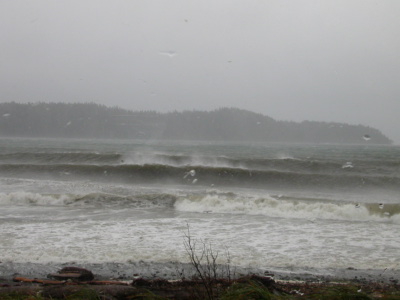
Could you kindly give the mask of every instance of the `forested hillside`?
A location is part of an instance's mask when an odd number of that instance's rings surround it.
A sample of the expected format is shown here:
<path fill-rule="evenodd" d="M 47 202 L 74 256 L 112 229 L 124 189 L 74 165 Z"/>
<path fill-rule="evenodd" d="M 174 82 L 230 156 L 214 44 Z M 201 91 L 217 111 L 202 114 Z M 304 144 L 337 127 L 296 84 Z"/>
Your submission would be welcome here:
<path fill-rule="evenodd" d="M 59 103 L 46 103 L 24 104 L 11 102 L 0 104 L 0 137 L 54 137 L 77 138 L 104 138 L 205 140 L 248 141 L 273 142 L 335 143 L 361 144 L 360 143 L 388 144 L 392 142 L 378 130 L 367 126 L 336 123 L 316 122 L 306 121 L 299 123 L 294 122 L 278 121 L 264 115 L 234 108 L 223 108 L 213 111 L 187 111 L 181 112 L 159 113 L 152 111 L 131 111 L 115 107 L 108 107 L 92 103 L 77 103 L 73 104 Z"/>

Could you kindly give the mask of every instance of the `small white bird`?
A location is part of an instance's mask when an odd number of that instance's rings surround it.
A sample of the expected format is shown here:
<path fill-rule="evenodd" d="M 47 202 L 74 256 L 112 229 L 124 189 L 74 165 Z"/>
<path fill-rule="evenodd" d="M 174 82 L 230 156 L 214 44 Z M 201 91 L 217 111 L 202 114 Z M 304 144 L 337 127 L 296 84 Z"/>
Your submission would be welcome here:
<path fill-rule="evenodd" d="M 190 176 L 194 177 L 196 175 L 196 171 L 194 170 L 190 170 L 189 172 L 185 173 L 184 178 L 183 176 L 184 179 L 190 175 Z"/>
<path fill-rule="evenodd" d="M 346 162 L 343 166 L 342 164 L 342 168 L 353 168 L 354 167 L 352 163 L 353 162 Z"/>
<path fill-rule="evenodd" d="M 366 141 L 368 141 L 372 138 L 367 134 L 366 133 L 363 137 L 363 139 Z"/>

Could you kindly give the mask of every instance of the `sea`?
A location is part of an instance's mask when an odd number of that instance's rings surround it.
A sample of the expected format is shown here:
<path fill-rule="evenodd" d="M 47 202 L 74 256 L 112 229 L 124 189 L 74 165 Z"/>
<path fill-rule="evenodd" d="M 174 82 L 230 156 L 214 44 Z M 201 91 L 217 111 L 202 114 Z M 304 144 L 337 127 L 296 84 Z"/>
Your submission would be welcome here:
<path fill-rule="evenodd" d="M 392 145 L 374 145 L 367 142 L 361 145 L 291 144 L 222 142 L 62 139 L 0 138 L 0 276 L 6 276 L 8 272 L 23 272 L 24 268 L 66 265 L 127 266 L 149 265 L 166 266 L 189 263 L 187 243 L 189 237 L 200 252 L 211 248 L 217 255 L 218 263 L 267 272 L 306 272 L 324 274 L 338 270 L 370 270 L 378 274 L 398 272 L 400 267 L 400 147 Z M 177 272 L 177 268 L 169 267 L 169 273 Z M 136 273 L 133 268 L 125 276 Z"/>

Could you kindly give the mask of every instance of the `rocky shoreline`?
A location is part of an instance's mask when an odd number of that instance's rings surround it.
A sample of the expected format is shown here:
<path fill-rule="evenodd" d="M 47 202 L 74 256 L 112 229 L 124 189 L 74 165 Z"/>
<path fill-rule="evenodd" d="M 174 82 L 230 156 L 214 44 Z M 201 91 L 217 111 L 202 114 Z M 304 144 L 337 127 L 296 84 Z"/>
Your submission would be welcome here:
<path fill-rule="evenodd" d="M 157 262 L 132 261 L 123 263 L 77 263 L 73 262 L 65 263 L 30 263 L 0 262 L 0 280 L 9 281 L 16 276 L 35 278 L 47 278 L 48 274 L 54 273 L 63 268 L 69 266 L 81 267 L 92 271 L 99 280 L 107 279 L 126 280 L 131 280 L 135 278 L 176 280 L 185 279 L 189 279 L 196 275 L 192 265 L 188 263 L 170 262 L 161 263 Z M 232 277 L 241 277 L 251 274 L 266 276 L 272 274 L 275 280 L 315 281 L 367 281 L 387 283 L 397 283 L 400 279 L 400 269 L 387 269 L 383 270 L 367 269 L 369 270 L 352 268 L 342 269 L 285 269 L 273 268 L 266 270 L 248 267 L 231 267 L 231 273 Z"/>
<path fill-rule="evenodd" d="M 90 264 L 79 264 L 75 263 L 61 264 L 47 264 L 0 262 L 0 300 L 4 295 L 15 294 L 28 296 L 40 294 L 43 299 L 67 299 L 67 295 L 85 291 L 89 291 L 98 295 L 105 295 L 103 299 L 125 299 L 142 294 L 155 295 L 164 299 L 192 299 L 197 294 L 197 299 L 207 298 L 218 299 L 221 294 L 225 293 L 234 286 L 259 284 L 264 289 L 276 295 L 289 295 L 294 298 L 315 293 L 327 288 L 344 288 L 350 291 L 365 291 L 372 300 L 389 292 L 392 299 L 400 299 L 400 270 L 389 269 L 385 270 L 357 270 L 352 268 L 339 270 L 260 270 L 252 268 L 238 268 L 232 269 L 232 277 L 219 279 L 206 282 L 197 277 L 191 265 L 173 262 L 165 263 L 152 263 L 140 261 L 139 262 Z M 77 273 L 70 275 L 71 271 L 80 269 L 89 271 L 93 276 L 78 278 Z M 216 296 L 210 298 L 208 293 L 212 292 Z"/>

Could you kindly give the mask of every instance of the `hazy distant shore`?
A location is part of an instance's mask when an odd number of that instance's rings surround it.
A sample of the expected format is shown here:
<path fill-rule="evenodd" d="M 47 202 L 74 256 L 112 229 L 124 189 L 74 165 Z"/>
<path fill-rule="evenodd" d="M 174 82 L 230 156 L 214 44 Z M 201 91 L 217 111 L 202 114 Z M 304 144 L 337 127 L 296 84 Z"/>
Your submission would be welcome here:
<path fill-rule="evenodd" d="M 259 142 L 308 143 L 351 144 L 373 145 L 382 144 L 391 145 L 392 141 L 377 129 L 363 125 L 352 125 L 343 123 L 307 121 L 299 122 L 279 121 L 262 114 L 235 108 L 223 108 L 212 111 L 189 111 L 165 113 L 160 113 L 153 111 L 132 111 L 114 107 L 108 107 L 92 103 L 78 104 L 54 103 L 23 104 L 14 102 L 0 103 L 0 137 L 76 138 L 162 140 Z"/>

